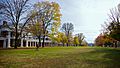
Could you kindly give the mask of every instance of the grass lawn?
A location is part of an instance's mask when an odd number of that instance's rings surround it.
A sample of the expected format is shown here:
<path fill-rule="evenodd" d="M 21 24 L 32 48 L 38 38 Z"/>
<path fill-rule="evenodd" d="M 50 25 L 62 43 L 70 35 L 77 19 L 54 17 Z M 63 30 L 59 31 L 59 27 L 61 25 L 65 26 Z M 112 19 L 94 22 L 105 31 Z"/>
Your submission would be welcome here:
<path fill-rule="evenodd" d="M 45 48 L 40 48 L 39 51 L 37 51 L 34 49 L 14 49 L 0 50 L 0 68 L 120 68 L 120 49 L 109 48 L 105 48 L 89 47 L 50 47 L 52 48 L 47 47 Z"/>

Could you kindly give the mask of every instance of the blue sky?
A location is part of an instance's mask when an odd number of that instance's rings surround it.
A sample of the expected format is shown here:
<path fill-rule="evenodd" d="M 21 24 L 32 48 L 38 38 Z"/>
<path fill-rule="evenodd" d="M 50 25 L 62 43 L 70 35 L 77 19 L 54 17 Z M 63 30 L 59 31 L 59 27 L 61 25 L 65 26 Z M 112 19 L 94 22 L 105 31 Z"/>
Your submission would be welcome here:
<path fill-rule="evenodd" d="M 51 0 L 57 2 L 57 4 L 58 2 L 61 8 L 62 17 L 61 18 L 61 23 L 63 23 L 70 22 L 74 24 L 74 34 L 80 33 L 84 33 L 84 34 L 86 37 L 86 41 L 90 43 L 93 42 L 94 42 L 95 38 L 100 34 L 101 30 L 102 29 L 101 24 L 104 24 L 104 20 L 105 22 L 108 18 L 107 14 L 108 14 L 110 9 L 116 7 L 120 2 L 120 0 Z M 38 1 L 40 0 L 36 0 Z"/>

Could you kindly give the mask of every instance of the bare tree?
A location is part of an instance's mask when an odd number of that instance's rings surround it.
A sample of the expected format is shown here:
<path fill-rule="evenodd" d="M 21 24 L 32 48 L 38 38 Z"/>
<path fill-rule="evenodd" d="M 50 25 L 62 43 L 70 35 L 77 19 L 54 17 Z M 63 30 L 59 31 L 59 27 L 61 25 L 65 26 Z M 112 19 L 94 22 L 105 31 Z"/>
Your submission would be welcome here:
<path fill-rule="evenodd" d="M 3 18 L 6 19 L 12 23 L 15 28 L 15 44 L 14 48 L 17 48 L 18 44 L 17 46 L 18 42 L 18 39 L 20 36 L 24 28 L 24 27 L 27 23 L 30 18 L 30 16 L 26 14 L 30 13 L 29 12 L 30 8 L 29 0 L 0 0 L 0 18 L 1 16 L 3 20 Z M 22 28 L 19 28 L 19 25 L 20 23 L 24 24 L 20 27 Z"/>
<path fill-rule="evenodd" d="M 61 28 L 63 32 L 64 32 L 67 37 L 68 42 L 67 40 L 67 46 L 69 46 L 70 38 L 71 35 L 74 29 L 73 24 L 71 23 L 65 23 L 61 26 L 63 27 Z"/>
<path fill-rule="evenodd" d="M 103 34 L 106 36 L 107 36 L 107 39 L 112 40 L 112 43 L 114 43 L 115 48 L 118 45 L 116 44 L 117 42 L 120 41 L 120 3 L 117 8 L 116 7 L 110 10 L 110 13 L 108 14 L 109 18 L 108 19 L 107 22 L 105 22 L 105 25 L 103 27 L 104 28 Z M 110 43 L 111 41 L 109 41 Z M 108 42 L 108 41 L 107 41 Z"/>
<path fill-rule="evenodd" d="M 81 45 L 82 41 L 85 39 L 85 35 L 84 37 L 83 33 L 81 33 L 77 34 L 77 36 L 79 41 L 79 45 Z"/>
<path fill-rule="evenodd" d="M 119 8 L 114 8 L 116 9 L 111 9 L 110 11 L 108 24 L 107 28 L 107 32 L 110 36 L 111 37 L 119 41 L 120 41 L 119 38 L 120 38 L 119 33 L 120 35 L 120 13 L 118 9 Z"/>

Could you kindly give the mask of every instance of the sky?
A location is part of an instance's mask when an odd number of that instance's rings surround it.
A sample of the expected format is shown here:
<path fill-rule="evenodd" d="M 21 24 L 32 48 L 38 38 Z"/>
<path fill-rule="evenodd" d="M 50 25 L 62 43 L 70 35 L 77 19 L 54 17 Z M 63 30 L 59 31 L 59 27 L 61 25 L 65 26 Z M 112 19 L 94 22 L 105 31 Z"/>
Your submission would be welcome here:
<path fill-rule="evenodd" d="M 104 24 L 105 20 L 106 22 L 108 18 L 108 16 L 110 9 L 117 7 L 117 6 L 120 2 L 120 0 L 51 0 L 56 2 L 60 5 L 61 9 L 62 16 L 61 19 L 61 23 L 66 23 L 68 22 L 73 23 L 74 27 L 74 31 L 73 33 L 74 35 L 78 33 L 82 33 L 84 34 L 86 38 L 84 39 L 89 43 L 93 43 L 95 39 L 102 31 L 101 32 L 102 28 L 101 25 Z"/>

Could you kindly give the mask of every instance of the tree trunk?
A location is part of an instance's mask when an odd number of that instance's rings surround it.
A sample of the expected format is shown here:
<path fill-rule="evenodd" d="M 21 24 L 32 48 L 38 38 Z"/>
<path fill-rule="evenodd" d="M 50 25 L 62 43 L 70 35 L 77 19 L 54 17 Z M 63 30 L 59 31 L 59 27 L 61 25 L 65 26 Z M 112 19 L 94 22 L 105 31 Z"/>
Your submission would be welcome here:
<path fill-rule="evenodd" d="M 77 47 L 77 44 L 76 45 Z"/>
<path fill-rule="evenodd" d="M 43 48 L 45 44 L 45 35 L 43 35 L 43 39 L 42 46 Z"/>
<path fill-rule="evenodd" d="M 69 43 L 67 43 L 67 48 L 69 45 Z"/>
<path fill-rule="evenodd" d="M 117 48 L 117 42 L 115 42 L 115 48 Z"/>
<path fill-rule="evenodd" d="M 68 47 L 70 42 L 69 38 L 68 37 L 67 47 Z"/>
<path fill-rule="evenodd" d="M 41 47 L 41 36 L 39 36 L 39 43 L 38 48 Z"/>
<path fill-rule="evenodd" d="M 14 48 L 17 49 L 18 39 L 17 27 L 14 29 L 16 30 L 15 35 L 15 44 Z"/>
<path fill-rule="evenodd" d="M 15 43 L 14 48 L 17 49 L 17 38 L 15 36 Z"/>
<path fill-rule="evenodd" d="M 38 50 L 39 46 L 41 46 L 41 36 L 38 36 L 39 42 L 38 46 L 37 44 L 36 46 L 36 50 Z"/>
<path fill-rule="evenodd" d="M 63 42 L 63 46 L 64 48 L 64 44 Z"/>

